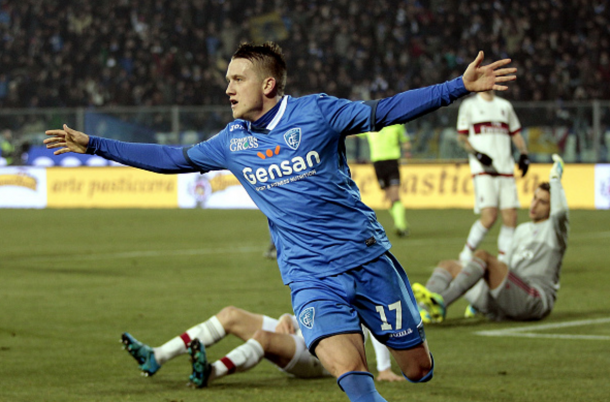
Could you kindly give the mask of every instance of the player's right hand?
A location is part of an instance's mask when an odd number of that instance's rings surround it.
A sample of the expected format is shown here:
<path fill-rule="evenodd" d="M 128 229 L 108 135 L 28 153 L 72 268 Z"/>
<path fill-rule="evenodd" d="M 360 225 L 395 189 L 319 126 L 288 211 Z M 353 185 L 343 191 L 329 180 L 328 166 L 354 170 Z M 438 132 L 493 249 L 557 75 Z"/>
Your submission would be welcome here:
<path fill-rule="evenodd" d="M 492 158 L 485 154 L 477 151 L 474 155 L 479 162 L 485 166 L 491 166 L 492 162 Z"/>
<path fill-rule="evenodd" d="M 89 137 L 87 134 L 71 129 L 64 123 L 63 129 L 55 130 L 48 130 L 44 133 L 50 137 L 43 141 L 47 148 L 48 149 L 60 148 L 54 152 L 55 155 L 59 155 L 64 153 L 71 152 L 84 154 L 86 152 L 89 141 Z"/>

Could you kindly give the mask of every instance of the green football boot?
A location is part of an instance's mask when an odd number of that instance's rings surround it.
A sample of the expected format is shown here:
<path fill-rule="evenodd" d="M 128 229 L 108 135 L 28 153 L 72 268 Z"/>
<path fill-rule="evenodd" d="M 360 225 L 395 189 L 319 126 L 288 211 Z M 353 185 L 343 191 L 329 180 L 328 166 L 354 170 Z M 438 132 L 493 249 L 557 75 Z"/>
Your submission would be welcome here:
<path fill-rule="evenodd" d="M 205 348 L 197 338 L 196 338 L 190 342 L 188 352 L 191 357 L 192 367 L 193 370 L 190 376 L 188 385 L 198 388 L 206 387 L 211 373 L 212 368 L 211 364 L 208 363 Z"/>
<path fill-rule="evenodd" d="M 418 283 L 414 283 L 412 286 L 413 293 L 417 302 L 420 307 L 429 313 L 431 323 L 441 323 L 445 318 L 446 314 L 446 310 L 443 298 L 440 294 L 431 292 L 424 286 Z"/>
<path fill-rule="evenodd" d="M 153 376 L 162 366 L 156 361 L 153 349 L 149 346 L 138 341 L 128 333 L 123 333 L 121 337 L 121 341 L 124 345 L 123 348 L 128 351 L 133 358 L 137 361 L 142 372 L 142 376 Z"/>

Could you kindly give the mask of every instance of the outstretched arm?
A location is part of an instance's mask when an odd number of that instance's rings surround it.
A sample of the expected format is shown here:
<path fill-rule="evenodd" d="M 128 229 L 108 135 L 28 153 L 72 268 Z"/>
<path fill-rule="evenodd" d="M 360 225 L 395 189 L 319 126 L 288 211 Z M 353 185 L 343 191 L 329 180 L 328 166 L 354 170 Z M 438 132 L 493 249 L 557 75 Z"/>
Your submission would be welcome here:
<path fill-rule="evenodd" d="M 517 68 L 501 68 L 512 61 L 508 59 L 504 59 L 482 67 L 483 52 L 480 52 L 476 59 L 469 65 L 463 76 L 454 79 L 443 83 L 406 91 L 384 99 L 359 102 L 355 102 L 344 99 L 340 99 L 322 94 L 316 98 L 317 104 L 321 112 L 321 116 L 336 133 L 343 135 L 357 134 L 369 131 L 379 131 L 384 127 L 396 124 L 403 124 L 449 104 L 473 91 L 504 90 L 508 88 L 500 84 L 517 79 L 513 74 Z"/>
<path fill-rule="evenodd" d="M 48 149 L 58 149 L 53 153 L 57 155 L 69 152 L 94 154 L 127 165 L 159 173 L 178 173 L 195 172 L 201 170 L 194 166 L 187 156 L 184 148 L 164 146 L 155 144 L 148 144 L 130 143 L 93 136 L 71 129 L 65 123 L 62 130 L 46 130 L 46 135 L 50 136 L 44 142 Z"/>
<path fill-rule="evenodd" d="M 566 196 L 561 181 L 564 169 L 564 161 L 559 155 L 553 154 L 552 156 L 554 163 L 551 169 L 549 180 L 550 184 L 550 218 L 552 221 L 554 226 L 558 241 L 565 247 L 567 244 L 569 228 L 569 211 Z"/>
<path fill-rule="evenodd" d="M 399 123 L 405 123 L 451 103 L 470 92 L 480 92 L 492 90 L 507 90 L 506 86 L 499 84 L 515 80 L 516 68 L 501 68 L 512 61 L 508 59 L 500 60 L 485 66 L 481 66 L 484 56 L 482 50 L 476 58 L 468 67 L 462 77 L 444 83 L 407 91 L 378 101 L 366 102 L 374 108 L 375 122 L 375 129 L 379 130 L 386 126 Z"/>

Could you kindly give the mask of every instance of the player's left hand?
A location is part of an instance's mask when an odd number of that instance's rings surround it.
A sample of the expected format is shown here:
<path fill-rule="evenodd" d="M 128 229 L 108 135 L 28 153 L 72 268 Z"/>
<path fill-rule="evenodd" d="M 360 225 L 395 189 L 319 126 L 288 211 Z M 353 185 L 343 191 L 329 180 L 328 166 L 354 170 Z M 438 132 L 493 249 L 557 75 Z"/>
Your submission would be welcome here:
<path fill-rule="evenodd" d="M 390 369 L 389 369 L 384 370 L 379 372 L 377 377 L 376 378 L 377 381 L 383 381 L 392 382 L 405 381 L 405 378 L 396 374 Z"/>
<path fill-rule="evenodd" d="M 508 86 L 498 84 L 516 80 L 514 73 L 518 70 L 515 68 L 500 68 L 510 63 L 512 59 L 503 59 L 485 66 L 481 65 L 484 58 L 484 54 L 481 50 L 476 58 L 467 68 L 462 77 L 465 88 L 469 91 L 474 92 L 480 92 L 494 90 L 503 91 L 508 89 Z"/>
<path fill-rule="evenodd" d="M 530 161 L 528 155 L 526 154 L 521 154 L 518 163 L 519 168 L 522 172 L 522 176 L 523 178 L 526 174 L 528 170 L 530 165 Z"/>
<path fill-rule="evenodd" d="M 60 148 L 53 152 L 56 156 L 64 153 L 71 152 L 83 154 L 86 153 L 89 141 L 89 137 L 87 134 L 71 129 L 65 123 L 62 129 L 48 130 L 44 133 L 50 137 L 43 141 L 47 149 L 53 149 Z"/>

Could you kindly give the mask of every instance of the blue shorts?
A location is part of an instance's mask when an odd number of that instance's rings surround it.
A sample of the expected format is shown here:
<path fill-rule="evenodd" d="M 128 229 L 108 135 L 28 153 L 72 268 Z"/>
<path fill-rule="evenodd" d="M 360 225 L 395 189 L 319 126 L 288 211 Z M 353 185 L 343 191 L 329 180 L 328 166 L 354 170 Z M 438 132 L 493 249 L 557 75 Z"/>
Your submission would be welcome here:
<path fill-rule="evenodd" d="M 391 253 L 387 252 L 379 257 L 358 267 L 337 275 L 321 278 L 312 278 L 305 281 L 296 281 L 289 284 L 292 292 L 292 305 L 308 348 L 312 353 L 320 340 L 333 335 L 362 332 L 361 324 L 365 325 L 380 342 L 391 348 L 399 350 L 410 349 L 424 342 L 425 336 L 418 308 L 406 274 L 400 264 Z"/>

